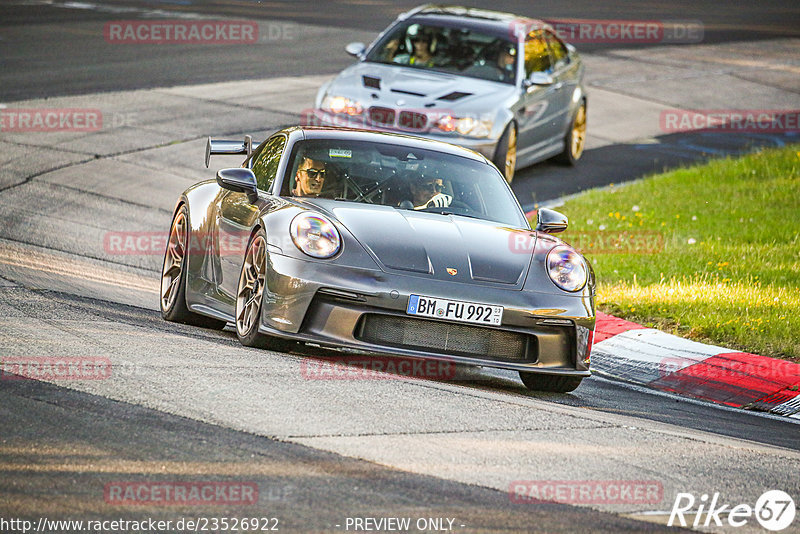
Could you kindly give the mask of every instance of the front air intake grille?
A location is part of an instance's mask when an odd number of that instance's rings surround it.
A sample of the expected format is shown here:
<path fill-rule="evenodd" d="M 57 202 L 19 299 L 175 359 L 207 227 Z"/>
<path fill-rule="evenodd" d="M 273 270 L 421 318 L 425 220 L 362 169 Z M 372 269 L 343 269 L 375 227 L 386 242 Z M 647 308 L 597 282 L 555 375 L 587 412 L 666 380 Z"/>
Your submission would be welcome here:
<path fill-rule="evenodd" d="M 450 355 L 500 360 L 536 361 L 535 344 L 528 335 L 482 327 L 379 314 L 365 314 L 356 330 L 356 338 L 368 343 Z"/>
<path fill-rule="evenodd" d="M 395 113 L 394 109 L 374 106 L 368 109 L 368 112 L 370 123 L 388 126 L 393 126 L 395 119 Z"/>
<path fill-rule="evenodd" d="M 422 113 L 407 111 L 402 111 L 399 115 L 398 125 L 402 128 L 410 130 L 421 130 L 425 128 L 427 124 L 427 116 Z"/>

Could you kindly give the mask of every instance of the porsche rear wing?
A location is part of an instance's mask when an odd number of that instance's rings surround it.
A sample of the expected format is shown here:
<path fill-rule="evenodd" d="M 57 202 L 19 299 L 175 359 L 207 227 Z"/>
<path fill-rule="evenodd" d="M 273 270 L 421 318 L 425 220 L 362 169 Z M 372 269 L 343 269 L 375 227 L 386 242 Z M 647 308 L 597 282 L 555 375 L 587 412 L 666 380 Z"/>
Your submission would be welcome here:
<path fill-rule="evenodd" d="M 205 155 L 205 164 L 208 169 L 209 166 L 211 155 L 246 155 L 248 160 L 252 154 L 253 142 L 251 136 L 247 135 L 243 141 L 223 140 L 214 140 L 210 137 L 208 137 Z"/>

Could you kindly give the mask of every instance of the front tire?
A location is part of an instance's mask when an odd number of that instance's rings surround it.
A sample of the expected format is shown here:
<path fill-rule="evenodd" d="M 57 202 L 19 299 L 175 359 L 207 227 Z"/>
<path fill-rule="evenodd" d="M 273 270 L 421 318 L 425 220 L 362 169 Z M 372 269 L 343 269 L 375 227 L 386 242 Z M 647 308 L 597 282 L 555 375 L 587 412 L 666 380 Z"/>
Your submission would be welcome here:
<path fill-rule="evenodd" d="M 525 386 L 530 390 L 539 391 L 565 393 L 573 391 L 579 387 L 583 379 L 582 377 L 551 375 L 519 371 L 520 377 Z"/>
<path fill-rule="evenodd" d="M 575 165 L 582 155 L 585 147 L 586 135 L 586 101 L 582 100 L 580 106 L 573 117 L 569 129 L 566 133 L 564 139 L 565 147 L 563 152 L 556 157 L 557 161 L 563 164 L 572 166 Z"/>
<path fill-rule="evenodd" d="M 498 143 L 493 162 L 503 174 L 507 182 L 510 184 L 514 177 L 517 158 L 517 131 L 514 123 L 510 122 L 506 127 Z"/>
<path fill-rule="evenodd" d="M 227 324 L 223 321 L 197 314 L 189 310 L 186 304 L 186 290 L 188 263 L 189 225 L 188 209 L 185 204 L 180 207 L 173 220 L 171 227 L 162 269 L 160 297 L 160 307 L 162 318 L 168 321 L 221 330 Z"/>
<path fill-rule="evenodd" d="M 262 304 L 266 287 L 267 259 L 266 233 L 260 228 L 252 237 L 246 251 L 237 290 L 235 313 L 235 323 L 237 336 L 241 343 L 246 346 L 287 352 L 297 343 L 258 333 L 263 308 Z"/>

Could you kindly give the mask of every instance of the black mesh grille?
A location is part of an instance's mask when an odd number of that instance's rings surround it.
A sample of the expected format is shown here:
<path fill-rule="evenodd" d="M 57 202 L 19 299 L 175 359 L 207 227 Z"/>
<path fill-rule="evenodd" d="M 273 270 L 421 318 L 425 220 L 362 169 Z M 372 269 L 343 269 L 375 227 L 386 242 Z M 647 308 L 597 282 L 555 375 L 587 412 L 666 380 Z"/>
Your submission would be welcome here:
<path fill-rule="evenodd" d="M 376 107 L 371 107 L 369 110 L 369 118 L 372 123 L 391 126 L 394 125 L 395 116 L 395 112 L 392 108 Z"/>
<path fill-rule="evenodd" d="M 421 350 L 444 354 L 503 360 L 522 360 L 535 359 L 535 351 L 529 352 L 529 335 L 474 326 L 376 314 L 366 314 L 362 320 L 361 326 L 357 331 L 357 338 L 369 343 Z"/>
<path fill-rule="evenodd" d="M 413 130 L 420 130 L 425 128 L 427 124 L 427 116 L 422 113 L 407 111 L 402 111 L 399 115 L 399 119 L 398 124 L 401 128 Z"/>

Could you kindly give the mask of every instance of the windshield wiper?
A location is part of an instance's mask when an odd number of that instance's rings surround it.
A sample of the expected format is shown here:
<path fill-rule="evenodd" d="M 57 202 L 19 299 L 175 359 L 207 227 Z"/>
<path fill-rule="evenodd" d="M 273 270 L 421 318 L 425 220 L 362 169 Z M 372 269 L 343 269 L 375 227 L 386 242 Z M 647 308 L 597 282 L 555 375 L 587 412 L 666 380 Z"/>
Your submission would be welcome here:
<path fill-rule="evenodd" d="M 427 208 L 421 211 L 431 213 L 435 213 L 448 216 L 454 215 L 464 217 L 476 219 L 483 219 L 481 217 L 474 215 L 456 212 L 441 208 Z"/>

